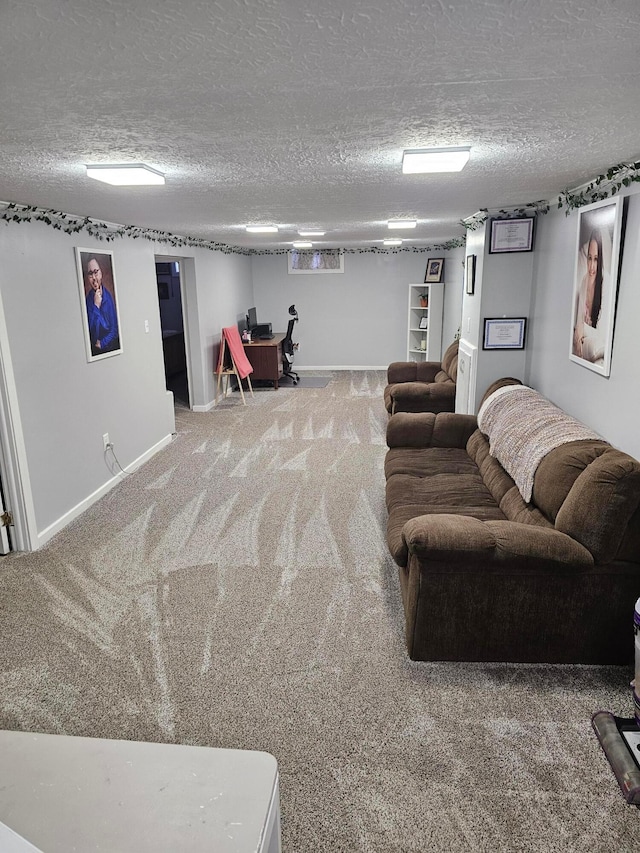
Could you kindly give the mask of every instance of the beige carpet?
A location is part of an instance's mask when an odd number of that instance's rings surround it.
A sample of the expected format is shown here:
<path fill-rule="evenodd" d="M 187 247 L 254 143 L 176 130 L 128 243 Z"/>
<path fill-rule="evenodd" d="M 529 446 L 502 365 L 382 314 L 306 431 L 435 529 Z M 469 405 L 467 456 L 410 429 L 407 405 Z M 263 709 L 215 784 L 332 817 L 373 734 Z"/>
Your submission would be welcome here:
<path fill-rule="evenodd" d="M 427 851 L 638 851 L 640 813 L 626 805 L 590 727 L 590 713 L 603 707 L 625 716 L 632 713 L 628 671 L 619 668 L 418 663 L 406 659 L 397 575 L 385 545 L 383 372 L 341 372 L 323 389 L 285 388 L 260 390 L 245 408 L 235 394 L 208 415 L 178 409 L 178 438 L 35 555 L 12 555 L 0 561 L 0 728 L 267 750 L 279 759 L 284 852 L 361 851 L 368 853 L 423 853 Z"/>

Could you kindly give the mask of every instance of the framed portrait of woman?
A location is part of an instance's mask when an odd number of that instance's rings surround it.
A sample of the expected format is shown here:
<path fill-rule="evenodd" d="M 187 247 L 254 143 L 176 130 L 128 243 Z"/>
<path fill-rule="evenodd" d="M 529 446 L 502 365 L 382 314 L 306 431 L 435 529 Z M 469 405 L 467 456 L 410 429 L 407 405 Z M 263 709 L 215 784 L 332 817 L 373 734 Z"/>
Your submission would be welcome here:
<path fill-rule="evenodd" d="M 570 353 L 571 360 L 604 376 L 609 376 L 613 340 L 615 309 L 617 292 L 622 219 L 623 201 L 620 197 L 606 199 L 580 208 L 578 218 L 578 231 L 576 244 L 571 324 Z"/>

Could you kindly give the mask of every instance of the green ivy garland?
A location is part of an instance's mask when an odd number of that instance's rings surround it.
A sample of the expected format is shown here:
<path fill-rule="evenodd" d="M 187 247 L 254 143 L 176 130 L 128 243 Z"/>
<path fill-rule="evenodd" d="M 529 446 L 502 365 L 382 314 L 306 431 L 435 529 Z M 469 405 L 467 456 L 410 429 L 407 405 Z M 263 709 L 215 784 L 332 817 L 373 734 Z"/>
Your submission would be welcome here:
<path fill-rule="evenodd" d="M 517 208 L 503 209 L 496 211 L 492 211 L 491 215 L 503 218 L 519 218 L 531 215 L 545 215 L 549 210 L 549 203 L 545 200 L 538 200 Z M 486 222 L 490 215 L 488 209 L 482 209 L 475 214 L 459 222 L 467 231 L 475 231 Z"/>
<path fill-rule="evenodd" d="M 558 201 L 558 208 L 566 207 L 566 216 L 573 210 L 588 204 L 605 199 L 616 194 L 624 187 L 629 187 L 632 183 L 640 182 L 640 161 L 631 163 L 622 163 L 611 167 L 606 173 L 599 176 L 582 189 L 574 192 L 568 189 L 561 192 Z"/>
<path fill-rule="evenodd" d="M 201 238 L 180 236 L 168 232 L 128 225 L 115 226 L 87 217 L 79 217 L 50 209 L 46 209 L 10 202 L 0 213 L 0 219 L 6 223 L 27 223 L 32 221 L 41 222 L 67 234 L 83 232 L 98 240 L 109 242 L 119 238 L 143 239 L 168 245 L 174 248 L 198 248 L 230 254 L 251 255 L 285 255 L 291 250 L 286 248 L 268 249 L 258 249 L 235 246 Z M 463 238 L 453 238 L 445 242 L 424 247 L 408 246 L 389 249 L 376 246 L 357 248 L 340 248 L 335 250 L 341 254 L 363 254 L 367 253 L 386 254 L 400 252 L 416 252 L 420 253 L 446 250 L 461 247 L 465 242 Z"/>
<path fill-rule="evenodd" d="M 0 213 L 0 220 L 8 223 L 42 222 L 67 234 L 83 232 L 96 239 L 108 242 L 118 238 L 144 239 L 168 245 L 174 248 L 200 248 L 227 254 L 254 255 L 286 255 L 291 249 L 258 249 L 235 246 L 202 238 L 178 236 L 169 232 L 127 225 L 115 226 L 87 217 L 80 217 L 53 210 L 10 202 Z M 605 199 L 636 182 L 640 182 L 640 161 L 630 163 L 623 163 L 613 166 L 604 174 L 598 176 L 585 187 L 575 191 L 567 189 L 559 194 L 557 205 L 559 209 L 566 207 L 566 216 L 573 210 L 596 201 Z M 465 245 L 465 237 L 454 237 L 444 242 L 424 247 L 408 246 L 385 248 L 376 246 L 356 248 L 339 248 L 335 250 L 341 254 L 395 254 L 401 252 L 420 253 L 451 250 Z M 545 199 L 528 203 L 520 207 L 500 210 L 491 214 L 506 218 L 515 218 L 531 215 L 545 215 L 551 207 Z M 475 214 L 460 221 L 460 225 L 467 231 L 475 231 L 485 223 L 490 215 L 488 209 L 482 209 Z"/>

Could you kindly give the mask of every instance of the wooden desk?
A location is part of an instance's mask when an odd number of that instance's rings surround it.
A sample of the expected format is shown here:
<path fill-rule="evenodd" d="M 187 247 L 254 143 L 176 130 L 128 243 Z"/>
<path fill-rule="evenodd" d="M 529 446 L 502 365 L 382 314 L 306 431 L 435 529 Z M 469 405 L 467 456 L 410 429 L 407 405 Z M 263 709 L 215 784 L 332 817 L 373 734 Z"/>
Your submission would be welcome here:
<path fill-rule="evenodd" d="M 276 333 L 272 339 L 266 340 L 257 339 L 243 345 L 248 359 L 254 369 L 251 375 L 252 380 L 261 380 L 272 381 L 277 391 L 279 380 L 283 374 L 283 365 L 282 342 L 286 333 Z"/>

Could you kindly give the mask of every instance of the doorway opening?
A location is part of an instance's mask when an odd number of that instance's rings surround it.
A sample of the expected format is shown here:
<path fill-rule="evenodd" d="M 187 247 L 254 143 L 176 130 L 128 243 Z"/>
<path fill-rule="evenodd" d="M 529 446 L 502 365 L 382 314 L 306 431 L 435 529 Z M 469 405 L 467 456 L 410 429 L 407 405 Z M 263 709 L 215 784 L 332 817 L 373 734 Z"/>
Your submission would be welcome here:
<path fill-rule="evenodd" d="M 156 261 L 156 273 L 164 358 L 166 386 L 174 395 L 174 405 L 190 407 L 190 396 L 186 356 L 185 334 L 182 301 L 180 260 L 175 260 Z"/>
<path fill-rule="evenodd" d="M 5 504 L 1 478 L 0 478 L 0 557 L 8 554 L 13 548 L 13 544 L 11 532 L 11 528 L 10 513 L 5 511 Z"/>

